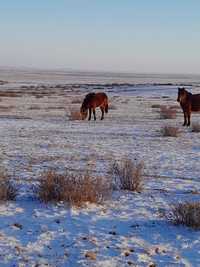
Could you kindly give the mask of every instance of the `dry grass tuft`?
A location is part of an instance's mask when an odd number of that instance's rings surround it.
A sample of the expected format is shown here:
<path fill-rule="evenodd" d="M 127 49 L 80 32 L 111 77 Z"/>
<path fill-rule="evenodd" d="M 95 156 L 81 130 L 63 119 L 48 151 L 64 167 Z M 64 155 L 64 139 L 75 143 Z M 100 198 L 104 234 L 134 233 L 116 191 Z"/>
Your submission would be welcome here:
<path fill-rule="evenodd" d="M 12 91 L 14 92 L 10 91 L 1 91 L 0 93 L 0 97 L 20 97 L 21 95 L 21 93 L 20 92 L 16 92 Z"/>
<path fill-rule="evenodd" d="M 113 104 L 109 105 L 109 110 L 117 110 L 117 106 Z"/>
<path fill-rule="evenodd" d="M 123 190 L 126 190 L 139 192 L 142 190 L 143 186 L 143 172 L 144 166 L 143 162 L 134 162 L 128 158 L 125 158 L 119 163 L 116 161 L 112 164 L 110 170 L 112 177 L 113 183 L 115 188 Z"/>
<path fill-rule="evenodd" d="M 38 105 L 31 105 L 29 108 L 29 110 L 40 110 L 42 108 Z"/>
<path fill-rule="evenodd" d="M 13 184 L 10 179 L 5 172 L 0 172 L 0 201 L 15 200 L 18 194 L 18 190 L 16 186 L 16 185 Z"/>
<path fill-rule="evenodd" d="M 151 108 L 160 108 L 161 107 L 160 104 L 152 104 Z"/>
<path fill-rule="evenodd" d="M 68 113 L 69 120 L 73 121 L 74 120 L 82 120 L 80 111 L 76 109 L 70 109 L 69 111 L 69 115 Z"/>
<path fill-rule="evenodd" d="M 180 134 L 179 128 L 178 127 L 170 126 L 164 126 L 163 128 L 162 126 L 161 132 L 162 136 L 167 137 L 178 137 Z"/>
<path fill-rule="evenodd" d="M 198 123 L 193 123 L 192 126 L 192 132 L 194 132 L 199 133 L 200 131 L 200 124 Z"/>
<path fill-rule="evenodd" d="M 38 93 L 34 95 L 36 97 L 34 98 L 40 99 L 38 98 L 43 98 L 45 96 L 43 95 Z"/>
<path fill-rule="evenodd" d="M 111 190 L 111 186 L 107 183 L 100 177 L 94 177 L 87 172 L 83 175 L 75 175 L 67 172 L 64 174 L 59 174 L 54 171 L 46 171 L 42 176 L 39 182 L 39 186 L 36 190 L 36 193 L 39 199 L 43 202 L 58 202 L 62 201 L 75 206 L 83 206 L 86 202 L 95 203 L 100 203 L 104 200 L 110 196 Z"/>
<path fill-rule="evenodd" d="M 82 99 L 80 98 L 74 98 L 73 100 L 72 98 L 71 104 L 81 104 L 82 103 Z"/>
<path fill-rule="evenodd" d="M 168 214 L 166 214 L 166 218 L 171 222 L 176 225 L 182 225 L 190 227 L 196 229 L 200 229 L 200 202 L 187 202 L 183 203 L 180 203 L 172 207 L 172 211 Z"/>
<path fill-rule="evenodd" d="M 171 109 L 177 109 L 181 108 L 177 105 L 172 105 L 168 107 Z"/>
<path fill-rule="evenodd" d="M 169 108 L 165 106 L 160 106 L 160 118 L 163 119 L 175 119 L 177 114 L 177 111 L 174 109 Z"/>

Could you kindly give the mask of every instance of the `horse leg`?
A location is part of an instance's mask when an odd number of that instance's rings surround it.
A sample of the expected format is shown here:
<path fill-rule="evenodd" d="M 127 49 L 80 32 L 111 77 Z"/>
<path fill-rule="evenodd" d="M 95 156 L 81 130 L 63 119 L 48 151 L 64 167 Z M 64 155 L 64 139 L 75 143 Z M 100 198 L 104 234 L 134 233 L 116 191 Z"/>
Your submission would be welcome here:
<path fill-rule="evenodd" d="M 187 115 L 188 123 L 187 121 L 187 126 L 190 126 L 190 119 L 191 115 L 190 111 Z"/>
<path fill-rule="evenodd" d="M 91 118 L 91 113 L 92 111 L 90 107 L 89 109 L 89 115 L 88 119 L 90 122 Z"/>
<path fill-rule="evenodd" d="M 104 108 L 102 107 L 100 107 L 102 113 L 101 120 L 105 119 L 104 118 Z"/>
<path fill-rule="evenodd" d="M 96 120 L 96 114 L 95 109 L 94 107 L 93 112 L 94 120 Z"/>
<path fill-rule="evenodd" d="M 187 115 L 185 111 L 184 114 L 184 121 L 183 126 L 186 126 L 187 122 Z"/>

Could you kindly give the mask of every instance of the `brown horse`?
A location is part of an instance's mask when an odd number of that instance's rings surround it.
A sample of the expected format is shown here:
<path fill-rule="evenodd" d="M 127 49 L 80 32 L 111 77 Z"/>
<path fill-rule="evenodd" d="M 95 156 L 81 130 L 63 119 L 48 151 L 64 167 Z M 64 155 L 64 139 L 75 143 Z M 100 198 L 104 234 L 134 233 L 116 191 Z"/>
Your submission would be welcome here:
<path fill-rule="evenodd" d="M 190 121 L 191 113 L 194 112 L 200 111 L 200 94 L 193 94 L 189 92 L 183 88 L 178 88 L 178 96 L 177 101 L 179 102 L 184 114 L 184 121 L 183 126 L 190 126 Z"/>
<path fill-rule="evenodd" d="M 101 120 L 105 119 L 104 118 L 104 112 L 107 113 L 108 111 L 108 98 L 106 94 L 102 92 L 98 92 L 100 93 L 90 93 L 86 95 L 84 100 L 83 101 L 80 111 L 81 112 L 82 120 L 86 119 L 86 118 L 88 114 L 88 109 L 89 111 L 89 115 L 88 120 L 91 120 L 91 114 L 93 111 L 94 120 L 96 120 L 96 116 L 95 109 L 98 107 L 100 107 L 102 113 Z"/>

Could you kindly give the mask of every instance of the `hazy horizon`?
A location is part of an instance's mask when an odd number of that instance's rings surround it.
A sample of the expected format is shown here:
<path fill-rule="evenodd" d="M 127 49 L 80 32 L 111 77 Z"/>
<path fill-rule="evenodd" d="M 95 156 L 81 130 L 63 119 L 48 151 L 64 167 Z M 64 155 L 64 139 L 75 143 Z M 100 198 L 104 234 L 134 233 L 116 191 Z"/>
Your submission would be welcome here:
<path fill-rule="evenodd" d="M 20 0 L 15 2 L 11 1 L 0 3 L 0 21 L 1 43 L 0 55 L 1 59 L 0 67 L 46 69 L 54 70 L 58 69 L 76 71 L 127 73 L 162 74 L 189 74 L 200 75 L 200 55 L 198 51 L 200 43 L 200 35 L 199 31 L 200 19 L 199 14 L 200 2 L 195 0 L 188 1 L 184 0 L 180 2 L 179 0 L 163 2 L 156 0 L 129 1 L 117 3 L 113 0 L 107 1 L 67 1 L 62 0 L 58 2 L 51 0 L 28 2 L 24 0 Z"/>
<path fill-rule="evenodd" d="M 0 63 L 0 71 L 5 70 L 28 71 L 32 72 L 36 71 L 47 72 L 66 72 L 79 73 L 90 73 L 105 74 L 109 74 L 109 73 L 114 75 L 116 74 L 129 75 L 150 75 L 148 76 L 155 75 L 159 75 L 168 76 L 166 75 L 173 76 L 191 76 L 200 76 L 200 70 L 199 73 L 192 73 L 186 72 L 188 73 L 174 72 L 139 72 L 135 71 L 135 72 L 119 70 L 106 70 L 82 69 L 76 69 L 61 67 L 50 67 L 52 66 L 46 67 L 43 66 L 39 67 L 23 66 L 19 66 L 9 65 L 11 66 L 1 65 Z"/>

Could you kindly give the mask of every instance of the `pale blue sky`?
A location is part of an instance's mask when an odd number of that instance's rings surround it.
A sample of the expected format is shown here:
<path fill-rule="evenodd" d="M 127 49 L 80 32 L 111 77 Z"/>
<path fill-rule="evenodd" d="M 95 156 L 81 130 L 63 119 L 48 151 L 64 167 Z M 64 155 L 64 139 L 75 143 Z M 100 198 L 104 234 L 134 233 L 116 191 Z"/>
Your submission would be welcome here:
<path fill-rule="evenodd" d="M 1 36 L 0 51 L 0 66 L 23 66 L 43 68 L 66 68 L 82 70 L 103 70 L 137 72 L 200 73 L 200 0 L 194 0 L 70 0 L 0 0 L 0 32 Z"/>

